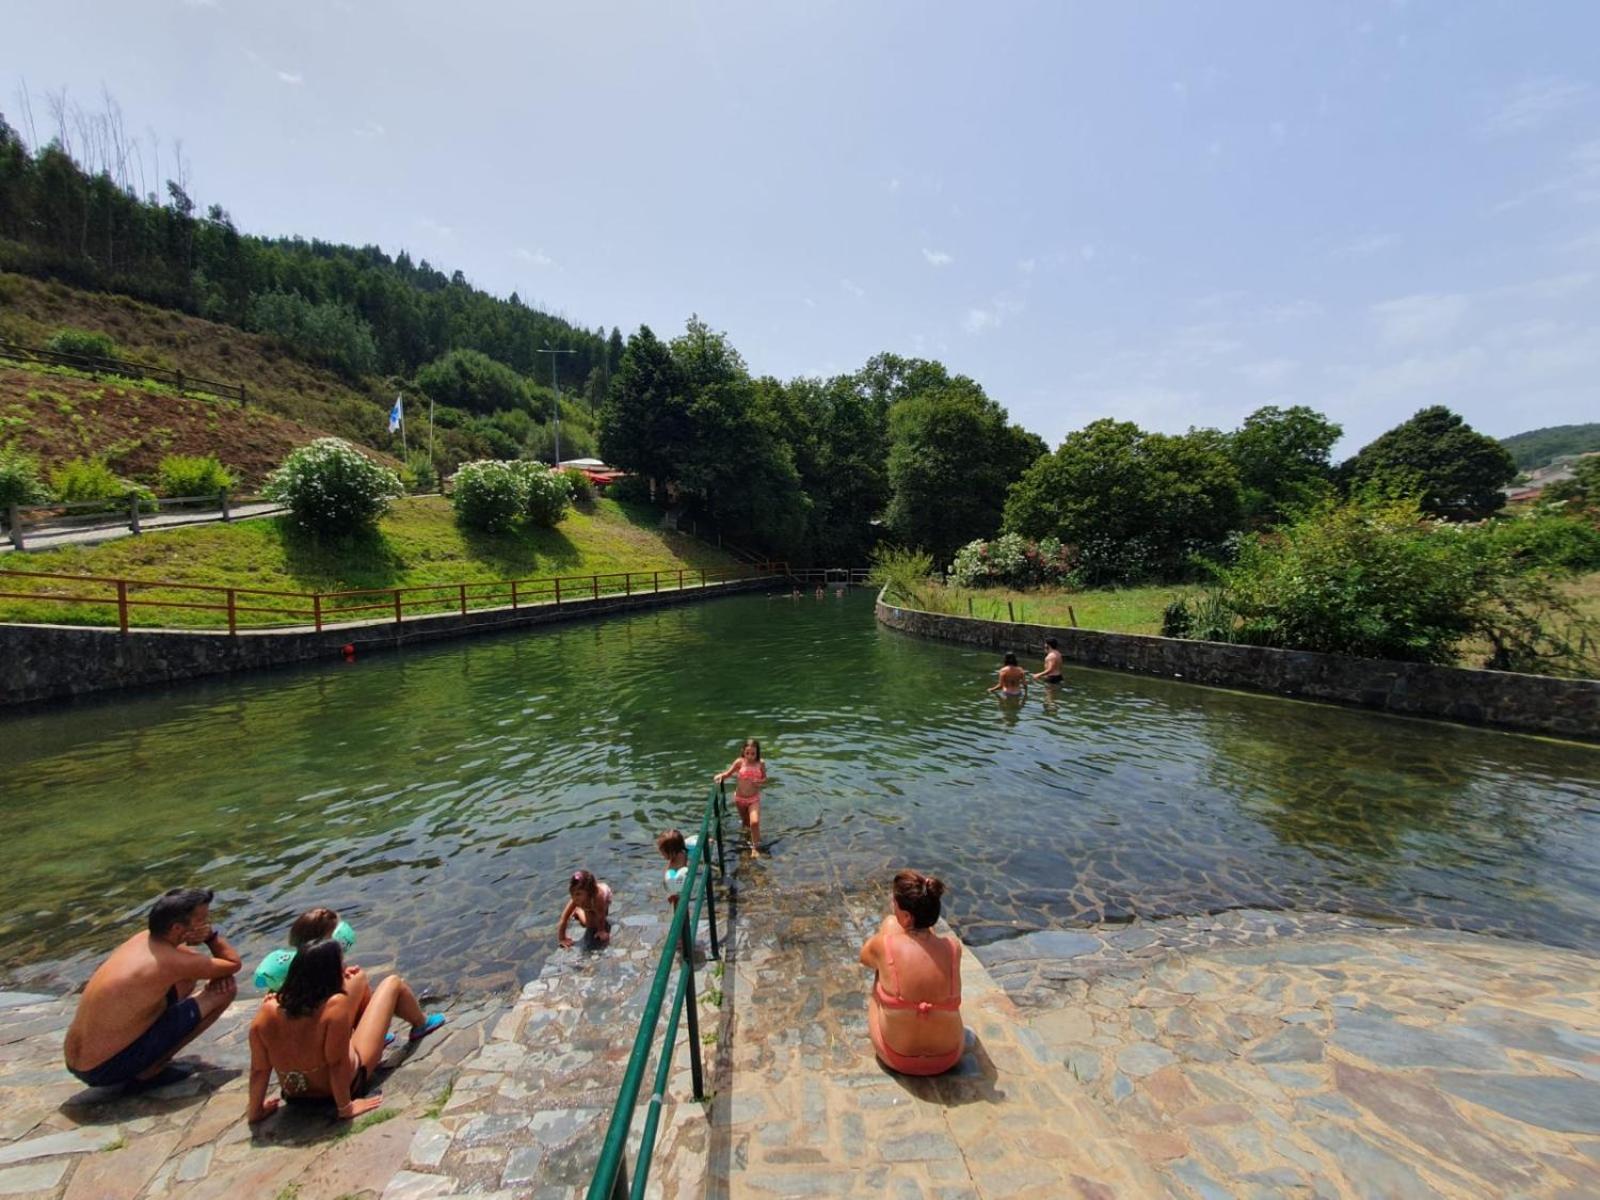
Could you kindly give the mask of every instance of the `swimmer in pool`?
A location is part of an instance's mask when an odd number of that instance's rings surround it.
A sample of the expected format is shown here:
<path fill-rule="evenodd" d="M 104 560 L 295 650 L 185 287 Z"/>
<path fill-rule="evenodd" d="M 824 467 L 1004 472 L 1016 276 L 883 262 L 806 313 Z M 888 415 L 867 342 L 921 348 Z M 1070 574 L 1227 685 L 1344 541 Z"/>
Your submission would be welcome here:
<path fill-rule="evenodd" d="M 760 858 L 760 811 L 761 787 L 767 780 L 766 768 L 762 760 L 759 742 L 753 738 L 745 740 L 740 756 L 724 771 L 714 776 L 714 781 L 720 783 L 730 777 L 737 775 L 735 802 L 742 822 L 750 835 L 752 858 Z"/>
<path fill-rule="evenodd" d="M 1047 637 L 1044 642 L 1046 653 L 1042 670 L 1032 677 L 1048 684 L 1059 684 L 1063 682 L 1062 669 L 1063 658 L 1056 637 Z"/>
<path fill-rule="evenodd" d="M 1002 698 L 1019 698 L 1024 695 L 1029 674 L 1019 666 L 1015 652 L 1006 652 L 1003 663 L 997 674 L 997 682 L 986 690 L 991 693 L 999 693 Z"/>

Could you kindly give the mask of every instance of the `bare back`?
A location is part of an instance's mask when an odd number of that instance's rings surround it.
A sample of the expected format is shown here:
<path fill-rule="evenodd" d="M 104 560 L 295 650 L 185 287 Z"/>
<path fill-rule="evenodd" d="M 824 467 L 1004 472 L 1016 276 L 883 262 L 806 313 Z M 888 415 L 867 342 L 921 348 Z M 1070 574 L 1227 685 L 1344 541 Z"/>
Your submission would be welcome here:
<path fill-rule="evenodd" d="M 332 1068 L 346 1059 L 353 1071 L 358 1064 L 350 1045 L 353 1012 L 347 997 L 341 994 L 329 998 L 313 1015 L 291 1018 L 280 1006 L 274 994 L 266 998 L 251 1025 L 250 1034 L 253 1049 L 259 1046 L 287 1095 L 333 1096 Z"/>
<path fill-rule="evenodd" d="M 195 966 L 173 956 L 182 955 L 194 956 L 196 952 L 172 946 L 144 931 L 129 938 L 94 972 L 86 986 L 65 1039 L 65 1056 L 68 1067 L 90 1071 L 127 1047 L 155 1022 L 168 1005 L 168 990 L 177 985 L 180 995 L 188 995 L 196 975 L 185 969 Z"/>
<path fill-rule="evenodd" d="M 941 1008 L 924 1013 L 883 1003 L 879 993 L 893 995 L 897 983 L 899 999 L 909 1003 L 943 1004 L 960 997 L 959 940 L 925 931 L 914 934 L 886 925 L 871 941 L 877 945 L 868 949 L 879 979 L 871 994 L 868 1020 L 877 1025 L 886 1043 L 899 1053 L 916 1056 L 942 1054 L 963 1043 L 964 1035 L 959 1009 Z M 889 970 L 891 955 L 894 969 Z"/>

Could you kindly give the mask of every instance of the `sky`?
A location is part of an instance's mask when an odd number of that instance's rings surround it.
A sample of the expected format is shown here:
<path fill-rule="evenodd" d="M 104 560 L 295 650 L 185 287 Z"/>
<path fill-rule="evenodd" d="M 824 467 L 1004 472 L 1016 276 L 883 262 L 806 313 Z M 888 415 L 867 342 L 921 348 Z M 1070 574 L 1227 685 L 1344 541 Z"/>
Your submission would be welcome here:
<path fill-rule="evenodd" d="M 399 249 L 584 325 L 678 333 L 692 313 L 727 332 L 756 374 L 848 373 L 882 350 L 933 358 L 970 377 L 1052 446 L 1091 420 L 1110 416 L 1171 433 L 1198 425 L 1231 429 L 1260 405 L 1309 404 L 1343 425 L 1345 455 L 1424 406 L 1444 403 L 1492 436 L 1600 418 L 1600 8 L 1593 0 L 1480 2 L 936 3 L 906 0 L 574 4 L 316 0 L 7 0 L 0 46 L 0 111 L 26 134 L 18 97 L 27 88 L 38 137 L 49 137 L 48 91 L 94 106 L 108 93 L 169 169 L 180 141 L 196 201 L 223 204 L 241 229 Z"/>

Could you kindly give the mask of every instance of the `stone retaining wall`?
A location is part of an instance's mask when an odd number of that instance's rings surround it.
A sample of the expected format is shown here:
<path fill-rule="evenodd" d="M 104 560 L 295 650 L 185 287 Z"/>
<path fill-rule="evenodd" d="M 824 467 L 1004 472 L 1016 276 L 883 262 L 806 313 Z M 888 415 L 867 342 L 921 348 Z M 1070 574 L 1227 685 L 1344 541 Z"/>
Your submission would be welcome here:
<path fill-rule="evenodd" d="M 882 625 L 913 634 L 1004 650 L 1037 651 L 1046 636 L 1056 636 L 1065 659 L 1091 666 L 1180 679 L 1187 682 L 1268 692 L 1298 698 L 1374 708 L 1398 714 L 1445 719 L 1530 733 L 1600 741 L 1600 681 L 1445 667 L 1299 651 L 997 621 L 925 612 L 887 605 L 880 594 L 875 611 Z"/>
<path fill-rule="evenodd" d="M 530 606 L 413 617 L 401 623 L 373 621 L 328 625 L 321 631 L 242 631 L 236 635 L 209 631 L 136 630 L 124 635 L 113 629 L 70 626 L 0 624 L 0 706 L 79 696 L 118 688 L 167 684 L 183 680 L 311 661 L 338 661 L 346 644 L 355 645 L 357 655 L 436 640 L 696 601 L 710 597 L 768 588 L 771 580 L 760 578 L 673 591 Z"/>

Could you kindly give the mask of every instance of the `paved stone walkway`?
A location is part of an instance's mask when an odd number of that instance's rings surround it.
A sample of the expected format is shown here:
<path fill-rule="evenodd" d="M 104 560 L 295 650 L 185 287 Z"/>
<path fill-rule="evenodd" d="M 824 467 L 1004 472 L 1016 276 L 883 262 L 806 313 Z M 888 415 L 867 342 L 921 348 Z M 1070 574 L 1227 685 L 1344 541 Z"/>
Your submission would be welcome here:
<path fill-rule="evenodd" d="M 73 546 L 89 546 L 135 536 L 125 516 L 90 526 L 66 523 L 42 525 L 36 528 L 28 528 L 24 538 L 26 550 L 42 550 Z M 199 511 L 145 514 L 140 517 L 141 530 L 145 533 L 223 521 L 219 510 L 205 512 Z M 288 510 L 281 504 L 270 502 L 252 502 L 233 505 L 229 520 L 238 521 L 280 514 Z M 12 552 L 14 548 L 10 534 L 0 534 L 0 553 Z M 16 569 L 27 569 L 19 564 Z"/>
<path fill-rule="evenodd" d="M 881 900 L 826 879 L 777 891 L 749 881 L 735 899 L 727 972 L 701 969 L 702 1031 L 716 1095 L 707 1106 L 691 1101 L 682 1034 L 648 1193 L 653 1196 L 1126 1197 L 1552 1197 L 1600 1196 L 1600 961 L 1577 953 L 1471 935 L 1410 930 L 1335 916 L 1256 913 L 1030 934 L 962 956 L 970 1051 L 957 1071 L 935 1080 L 901 1080 L 875 1064 L 864 1034 L 866 976 L 854 954 L 881 917 Z M 13 994 L 0 996 L 0 1197 L 425 1200 L 446 1195 L 547 1198 L 580 1196 L 593 1167 L 664 931 L 665 913 L 622 914 L 610 951 L 559 951 L 529 985 L 500 1004 L 453 1012 L 448 1030 L 412 1051 L 392 1049 L 380 1113 L 346 1127 L 318 1114 L 279 1113 L 254 1132 L 243 1123 L 246 1001 L 188 1056 L 203 1066 L 189 1081 L 135 1098 L 86 1093 L 58 1064 L 70 1002 Z"/>

